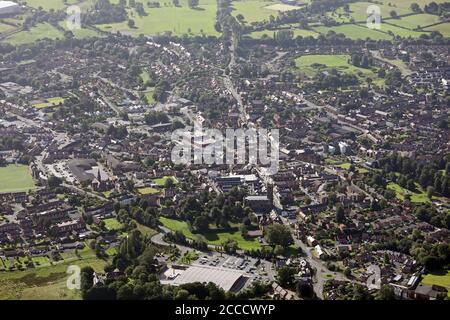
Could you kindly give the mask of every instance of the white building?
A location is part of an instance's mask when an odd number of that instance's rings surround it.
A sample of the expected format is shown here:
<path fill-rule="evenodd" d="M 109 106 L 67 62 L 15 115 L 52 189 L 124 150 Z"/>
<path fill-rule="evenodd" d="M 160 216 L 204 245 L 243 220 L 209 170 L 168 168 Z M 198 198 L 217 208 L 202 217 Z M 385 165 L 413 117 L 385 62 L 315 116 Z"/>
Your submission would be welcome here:
<path fill-rule="evenodd" d="M 0 16 L 3 15 L 5 15 L 17 13 L 20 11 L 20 7 L 17 3 L 10 1 L 0 1 Z"/>

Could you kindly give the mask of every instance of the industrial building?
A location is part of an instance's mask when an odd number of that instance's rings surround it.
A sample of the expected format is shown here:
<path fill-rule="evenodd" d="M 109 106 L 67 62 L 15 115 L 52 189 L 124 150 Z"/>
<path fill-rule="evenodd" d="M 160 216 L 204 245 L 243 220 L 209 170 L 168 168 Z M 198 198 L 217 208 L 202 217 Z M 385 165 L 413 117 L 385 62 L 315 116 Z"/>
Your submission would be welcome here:
<path fill-rule="evenodd" d="M 20 7 L 17 3 L 10 1 L 0 1 L 0 16 L 4 16 L 17 13 L 20 11 Z"/>

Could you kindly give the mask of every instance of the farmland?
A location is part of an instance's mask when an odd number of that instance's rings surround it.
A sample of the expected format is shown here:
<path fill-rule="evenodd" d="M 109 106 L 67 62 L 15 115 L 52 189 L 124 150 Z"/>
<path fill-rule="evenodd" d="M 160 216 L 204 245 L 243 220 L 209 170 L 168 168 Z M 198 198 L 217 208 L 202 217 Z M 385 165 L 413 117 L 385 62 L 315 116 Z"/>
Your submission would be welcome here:
<path fill-rule="evenodd" d="M 332 27 L 328 27 L 320 26 L 312 28 L 319 33 L 326 34 L 330 31 L 333 31 L 338 34 L 344 34 L 348 38 L 355 40 L 361 39 L 362 40 L 369 38 L 373 40 L 390 40 L 393 38 L 389 34 L 374 30 L 369 29 L 364 25 L 347 24 L 349 25 L 343 25 Z"/>
<path fill-rule="evenodd" d="M 9 165 L 5 167 L 0 167 L 0 192 L 11 192 L 28 191 L 35 188 L 34 182 L 27 166 L 23 165 Z"/>
<path fill-rule="evenodd" d="M 218 35 L 218 32 L 214 29 L 215 18 L 217 7 L 215 0 L 200 0 L 198 8 L 190 9 L 187 4 L 187 0 L 180 0 L 180 7 L 176 7 L 171 4 L 168 7 L 152 8 L 145 7 L 146 16 L 139 16 L 134 10 L 128 9 L 129 18 L 135 21 L 135 28 L 130 28 L 127 22 L 98 25 L 99 28 L 105 31 L 114 32 L 118 31 L 126 34 L 135 35 L 143 34 L 148 35 L 154 35 L 168 33 L 179 35 L 187 34 L 194 35 Z"/>

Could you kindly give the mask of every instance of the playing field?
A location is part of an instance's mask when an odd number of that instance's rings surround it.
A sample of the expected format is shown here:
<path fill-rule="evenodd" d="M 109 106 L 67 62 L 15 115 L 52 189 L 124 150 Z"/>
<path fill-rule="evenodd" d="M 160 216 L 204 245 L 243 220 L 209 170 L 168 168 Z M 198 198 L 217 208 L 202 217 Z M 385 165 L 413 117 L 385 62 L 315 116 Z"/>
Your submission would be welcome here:
<path fill-rule="evenodd" d="M 140 16 L 133 10 L 128 10 L 129 14 L 129 18 L 135 21 L 135 28 L 130 28 L 127 21 L 119 23 L 98 25 L 99 28 L 105 31 L 114 32 L 119 31 L 126 34 L 135 35 L 143 34 L 148 35 L 153 35 L 162 34 L 167 32 L 178 35 L 188 34 L 191 35 L 217 35 L 219 34 L 214 27 L 217 8 L 216 0 L 200 0 L 198 8 L 190 9 L 187 4 L 187 0 L 180 0 L 180 7 L 176 7 L 169 3 L 167 7 L 162 5 L 160 8 L 151 8 L 145 7 L 146 16 Z"/>
<path fill-rule="evenodd" d="M 241 234 L 238 228 L 234 228 L 227 232 L 211 230 L 205 233 L 201 234 L 193 234 L 189 229 L 188 224 L 184 221 L 169 219 L 164 217 L 160 217 L 160 221 L 164 226 L 173 231 L 179 231 L 183 233 L 187 238 L 194 239 L 201 239 L 205 241 L 209 244 L 216 245 L 221 245 L 224 241 L 228 239 L 232 239 L 236 241 L 241 249 L 248 250 L 261 248 L 259 242 L 255 239 L 244 239 Z"/>
<path fill-rule="evenodd" d="M 315 76 L 318 72 L 328 71 L 334 68 L 341 72 L 349 74 L 353 74 L 361 79 L 370 78 L 375 82 L 379 82 L 379 79 L 377 75 L 372 69 L 368 69 L 356 67 L 352 65 L 348 62 L 351 56 L 347 55 L 308 55 L 306 56 L 302 56 L 296 59 L 295 61 L 297 69 L 308 76 L 311 77 Z"/>
<path fill-rule="evenodd" d="M 29 170 L 28 166 L 22 165 L 9 165 L 5 167 L 0 167 L 0 193 L 9 192 L 13 192 L 28 191 L 34 189 L 35 185 Z"/>

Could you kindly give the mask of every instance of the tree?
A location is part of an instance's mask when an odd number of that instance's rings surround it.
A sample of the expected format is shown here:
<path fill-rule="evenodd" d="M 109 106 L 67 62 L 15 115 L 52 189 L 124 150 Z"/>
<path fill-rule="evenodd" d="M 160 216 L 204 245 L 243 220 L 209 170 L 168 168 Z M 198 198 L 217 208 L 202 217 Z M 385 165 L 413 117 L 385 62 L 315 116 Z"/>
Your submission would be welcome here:
<path fill-rule="evenodd" d="M 54 188 L 59 187 L 62 183 L 62 179 L 58 177 L 54 176 L 50 176 L 48 179 L 47 183 L 49 187 L 50 188 Z"/>
<path fill-rule="evenodd" d="M 410 8 L 412 11 L 418 13 L 416 12 L 420 12 L 422 11 L 419 5 L 420 4 L 414 3 L 412 3 L 410 7 Z"/>
<path fill-rule="evenodd" d="M 231 239 L 227 239 L 223 244 L 224 251 L 229 254 L 235 254 L 238 248 L 238 244 L 235 240 Z"/>
<path fill-rule="evenodd" d="M 288 267 L 283 267 L 278 270 L 277 278 L 281 286 L 285 287 L 286 286 L 291 286 L 295 283 L 294 282 L 296 271 L 294 268 Z"/>
<path fill-rule="evenodd" d="M 390 16 L 393 18 L 398 18 L 398 15 L 396 11 L 395 10 L 391 10 L 393 11 L 390 11 Z"/>
<path fill-rule="evenodd" d="M 133 19 L 129 19 L 128 22 L 128 27 L 131 28 L 135 28 L 135 21 Z"/>
<path fill-rule="evenodd" d="M 194 227 L 198 232 L 202 233 L 207 231 L 209 227 L 209 222 L 207 217 L 202 215 L 197 217 L 196 217 L 194 221 Z"/>
<path fill-rule="evenodd" d="M 345 219 L 345 212 L 344 208 L 340 205 L 337 205 L 336 208 L 336 222 L 338 223 L 342 223 Z"/>
<path fill-rule="evenodd" d="M 188 5 L 190 8 L 194 8 L 198 6 L 199 4 L 199 0 L 188 0 Z"/>
<path fill-rule="evenodd" d="M 296 290 L 297 292 L 300 297 L 304 299 L 310 299 L 314 297 L 314 292 L 312 286 L 309 282 L 304 281 L 300 281 L 297 283 Z"/>
<path fill-rule="evenodd" d="M 435 193 L 435 191 L 434 187 L 430 186 L 428 186 L 427 189 L 427 197 L 431 200 Z"/>
<path fill-rule="evenodd" d="M 395 296 L 394 289 L 392 286 L 388 285 L 383 285 L 377 294 L 376 298 L 378 299 L 376 300 L 395 300 Z"/>
<path fill-rule="evenodd" d="M 279 245 L 283 247 L 283 248 L 287 248 L 289 245 L 293 244 L 293 240 L 292 235 L 289 228 L 286 226 L 279 224 L 273 224 L 268 227 L 267 227 L 265 236 L 268 243 L 273 246 Z"/>

